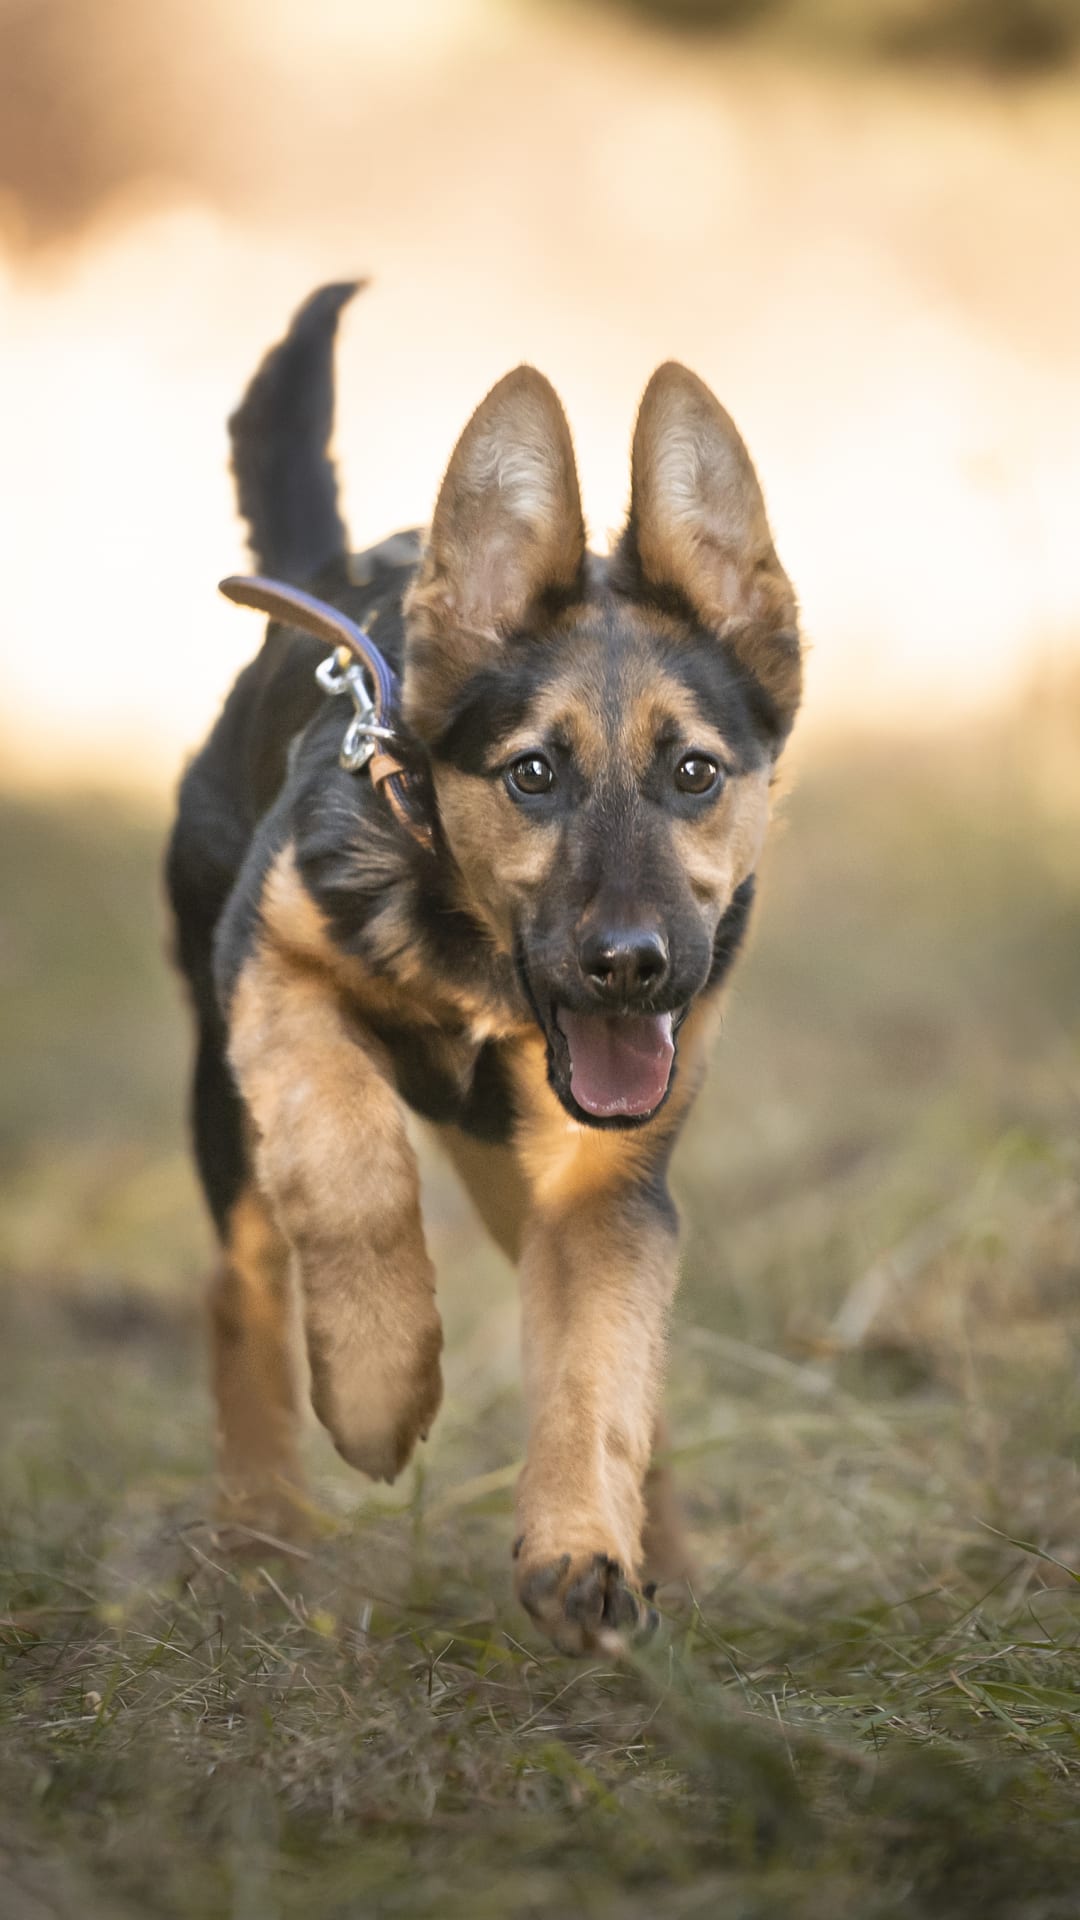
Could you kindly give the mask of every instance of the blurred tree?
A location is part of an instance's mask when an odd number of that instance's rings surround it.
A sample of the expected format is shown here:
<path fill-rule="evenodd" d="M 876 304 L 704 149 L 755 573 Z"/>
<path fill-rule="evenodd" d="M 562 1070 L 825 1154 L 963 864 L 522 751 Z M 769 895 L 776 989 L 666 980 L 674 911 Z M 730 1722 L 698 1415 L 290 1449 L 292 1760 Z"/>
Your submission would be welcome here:
<path fill-rule="evenodd" d="M 935 0 L 907 9 L 882 35 L 883 50 L 914 58 L 970 59 L 999 71 L 1050 68 L 1066 63 L 1080 43 L 1080 5 L 1077 0 Z"/>
<path fill-rule="evenodd" d="M 860 52 L 874 57 L 974 64 L 999 73 L 1052 69 L 1069 61 L 1080 49 L 1080 0 L 610 0 L 611 5 L 678 30 L 747 34 L 766 24 L 785 28 L 804 45 L 816 45 L 823 51 Z"/>
<path fill-rule="evenodd" d="M 721 31 L 743 27 L 768 14 L 778 12 L 787 4 L 787 0 L 615 0 L 631 11 L 659 18 L 675 28 L 702 28 Z"/>

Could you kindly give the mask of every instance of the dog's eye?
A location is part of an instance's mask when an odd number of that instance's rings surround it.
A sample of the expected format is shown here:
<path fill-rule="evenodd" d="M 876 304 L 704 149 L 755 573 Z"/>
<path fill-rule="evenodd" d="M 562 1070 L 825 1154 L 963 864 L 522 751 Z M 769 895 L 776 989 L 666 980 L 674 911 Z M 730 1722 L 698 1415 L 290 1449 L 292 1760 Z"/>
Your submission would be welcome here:
<path fill-rule="evenodd" d="M 515 761 L 507 771 L 507 781 L 513 791 L 530 797 L 547 793 L 553 787 L 555 778 L 554 771 L 546 759 L 538 754 L 527 754 Z"/>
<path fill-rule="evenodd" d="M 697 753 L 685 755 L 675 770 L 675 784 L 681 792 L 700 796 L 716 791 L 723 782 L 723 773 L 718 763 L 708 755 Z"/>

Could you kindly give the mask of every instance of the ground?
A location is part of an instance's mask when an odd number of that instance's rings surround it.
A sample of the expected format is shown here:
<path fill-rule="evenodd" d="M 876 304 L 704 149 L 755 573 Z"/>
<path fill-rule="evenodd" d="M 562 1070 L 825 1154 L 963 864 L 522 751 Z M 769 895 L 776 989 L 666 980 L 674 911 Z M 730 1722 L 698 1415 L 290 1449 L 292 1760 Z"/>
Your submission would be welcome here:
<path fill-rule="evenodd" d="M 4 1920 L 345 1916 L 746 1916 L 748 1920 L 1074 1920 L 1080 1867 L 1080 1383 L 1080 1090 L 1077 706 L 1052 698 L 980 727 L 920 739 L 820 740 L 805 755 L 768 862 L 755 943 L 742 965 L 711 1078 L 677 1172 L 687 1257 L 671 1357 L 674 1449 L 703 1571 L 689 1599 L 667 1590 L 659 1640 L 621 1662 L 568 1663 L 539 1642 L 510 1597 L 511 1498 L 522 1442 L 513 1283 L 436 1164 L 429 1168 L 428 1211 L 449 1331 L 447 1404 L 423 1456 L 390 1491 L 348 1474 L 317 1430 L 310 1437 L 319 1537 L 303 1556 L 262 1541 L 227 1559 L 209 1523 L 211 1450 L 199 1307 L 210 1243 L 185 1154 L 181 1116 L 187 1027 L 167 962 L 157 876 L 163 822 L 148 809 L 90 798 L 0 807 L 0 1167 L 0 1393 L 0 1877 Z"/>

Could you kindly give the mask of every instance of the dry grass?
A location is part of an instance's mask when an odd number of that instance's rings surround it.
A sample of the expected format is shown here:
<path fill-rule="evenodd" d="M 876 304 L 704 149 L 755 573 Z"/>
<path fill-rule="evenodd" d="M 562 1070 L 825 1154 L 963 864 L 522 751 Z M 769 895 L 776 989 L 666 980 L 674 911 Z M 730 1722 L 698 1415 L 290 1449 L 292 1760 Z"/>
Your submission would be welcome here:
<path fill-rule="evenodd" d="M 205 1236 L 175 1120 L 184 1034 L 160 959 L 154 869 L 159 828 L 98 808 L 4 811 L 3 1045 L 0 1372 L 7 1429 L 3 1473 L 0 1837 L 7 1916 L 398 1916 L 727 1915 L 825 1920 L 1049 1920 L 1076 1914 L 1080 1768 L 1078 1267 L 1080 1262 L 1077 811 L 1064 779 L 1076 742 L 1057 707 L 976 738 L 910 747 L 844 744 L 805 770 L 770 867 L 762 920 L 680 1176 L 689 1241 L 672 1373 L 677 1455 L 705 1571 L 691 1606 L 670 1595 L 662 1641 L 617 1667 L 569 1664 L 544 1649 L 510 1603 L 507 1560 L 513 1468 L 521 1447 L 512 1288 L 435 1167 L 429 1205 L 451 1331 L 448 1406 L 420 1466 L 391 1491 L 365 1489 L 313 1433 L 310 1452 L 327 1536 L 306 1558 L 254 1541 L 243 1560 L 224 1560 L 206 1520 L 210 1455 L 196 1303 Z"/>

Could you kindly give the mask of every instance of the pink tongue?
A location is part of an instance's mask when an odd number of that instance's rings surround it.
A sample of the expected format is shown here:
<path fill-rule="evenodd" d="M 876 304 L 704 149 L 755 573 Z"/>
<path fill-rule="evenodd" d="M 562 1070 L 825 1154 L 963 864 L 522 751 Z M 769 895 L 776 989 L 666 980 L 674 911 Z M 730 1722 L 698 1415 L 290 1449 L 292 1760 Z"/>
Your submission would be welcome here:
<path fill-rule="evenodd" d="M 571 1091 L 580 1108 L 598 1117 L 646 1115 L 658 1106 L 666 1091 L 674 1055 L 671 1015 L 637 1016 L 576 1013 L 564 1008 L 557 1011 L 556 1021 L 567 1040 L 571 1064 Z"/>

